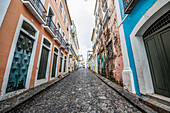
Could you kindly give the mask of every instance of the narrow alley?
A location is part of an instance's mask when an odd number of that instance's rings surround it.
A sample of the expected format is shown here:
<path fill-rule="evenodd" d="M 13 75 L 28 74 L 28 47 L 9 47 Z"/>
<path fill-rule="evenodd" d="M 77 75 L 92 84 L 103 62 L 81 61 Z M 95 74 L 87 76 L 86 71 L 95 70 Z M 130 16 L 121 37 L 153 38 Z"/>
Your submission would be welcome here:
<path fill-rule="evenodd" d="M 105 113 L 103 112 L 112 113 L 124 113 L 135 112 L 139 113 L 140 111 L 133 106 L 122 97 L 104 83 L 99 79 L 90 71 L 87 69 L 79 69 L 79 70 L 72 73 L 67 77 L 60 82 L 58 82 L 48 89 L 40 94 L 37 95 L 27 102 L 14 109 L 11 113 L 22 113 L 20 112 L 29 113 L 60 113 L 66 113 L 70 112 L 74 113 L 78 112 L 82 112 L 101 113 L 99 112 Z"/>

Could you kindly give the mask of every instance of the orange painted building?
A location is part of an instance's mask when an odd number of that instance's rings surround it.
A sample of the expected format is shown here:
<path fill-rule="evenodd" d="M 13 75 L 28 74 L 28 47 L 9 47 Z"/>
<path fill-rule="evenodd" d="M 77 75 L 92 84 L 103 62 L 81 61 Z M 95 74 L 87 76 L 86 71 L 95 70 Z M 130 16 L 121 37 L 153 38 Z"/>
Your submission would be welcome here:
<path fill-rule="evenodd" d="M 68 8 L 66 0 L 6 0 L 4 1 L 0 1 L 0 63 L 0 88 L 1 90 L 0 95 L 0 100 L 5 99 L 20 93 L 24 91 L 51 80 L 59 76 L 62 76 L 68 72 L 67 68 L 68 64 L 68 53 L 69 49 L 68 46 L 70 34 L 71 19 Z"/>

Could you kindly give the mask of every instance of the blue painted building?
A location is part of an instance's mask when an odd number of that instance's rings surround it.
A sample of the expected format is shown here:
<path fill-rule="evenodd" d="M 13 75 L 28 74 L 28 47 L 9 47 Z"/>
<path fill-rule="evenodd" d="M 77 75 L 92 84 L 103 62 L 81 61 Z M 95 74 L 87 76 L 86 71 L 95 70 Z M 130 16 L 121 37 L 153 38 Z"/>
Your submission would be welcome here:
<path fill-rule="evenodd" d="M 170 4 L 169 0 L 114 0 L 117 13 L 117 17 L 119 26 L 119 30 L 121 39 L 121 44 L 122 48 L 124 65 L 124 69 L 122 73 L 123 77 L 124 88 L 128 90 L 133 93 L 135 93 L 139 95 L 154 94 L 154 93 L 168 97 L 170 97 L 170 82 L 168 82 L 170 73 L 170 60 L 169 62 L 170 54 L 168 51 L 170 51 L 170 45 L 166 42 L 170 41 Z"/>

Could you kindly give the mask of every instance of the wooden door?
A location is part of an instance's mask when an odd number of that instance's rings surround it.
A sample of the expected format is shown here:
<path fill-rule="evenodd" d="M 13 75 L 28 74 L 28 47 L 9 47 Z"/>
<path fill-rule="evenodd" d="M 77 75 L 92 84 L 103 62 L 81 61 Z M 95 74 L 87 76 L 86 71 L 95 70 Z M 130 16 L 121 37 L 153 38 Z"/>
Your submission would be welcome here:
<path fill-rule="evenodd" d="M 7 92 L 15 91 L 16 90 L 25 88 L 26 81 L 27 77 L 28 70 L 29 68 L 30 60 L 32 52 L 33 46 L 34 41 L 28 36 L 25 33 L 21 32 L 20 33 L 15 50 L 13 59 L 11 68 L 9 76 L 9 78 L 6 91 Z"/>
<path fill-rule="evenodd" d="M 170 97 L 170 28 L 167 28 L 163 30 L 147 37 L 145 38 L 144 39 L 146 50 L 150 67 L 150 69 L 152 77 L 155 93 L 165 96 Z"/>

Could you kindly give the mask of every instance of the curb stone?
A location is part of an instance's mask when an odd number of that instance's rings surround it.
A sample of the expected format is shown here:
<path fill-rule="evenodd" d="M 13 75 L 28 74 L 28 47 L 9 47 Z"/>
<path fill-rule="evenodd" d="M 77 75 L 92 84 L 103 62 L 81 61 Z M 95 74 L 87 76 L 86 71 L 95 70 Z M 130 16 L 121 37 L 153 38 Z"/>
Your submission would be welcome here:
<path fill-rule="evenodd" d="M 45 83 L 35 87 L 27 90 L 20 94 L 12 97 L 5 100 L 0 101 L 0 113 L 4 113 L 8 112 L 18 106 L 27 101 L 33 97 L 37 95 L 46 89 L 59 82 L 63 79 L 69 76 L 70 74 L 71 73 L 72 73 L 76 71 L 72 71 L 72 72 L 68 73 L 64 75 L 63 74 L 63 78 L 57 78 L 53 80 L 49 81 Z"/>
<path fill-rule="evenodd" d="M 141 112 L 146 113 L 158 113 L 141 102 L 139 100 L 140 97 L 138 97 L 135 95 L 131 94 L 123 89 L 124 88 L 118 85 L 113 82 L 112 82 L 106 78 L 97 73 L 94 72 L 90 70 L 94 75 L 95 75 L 108 86 L 111 88 L 124 98 L 130 103 L 141 111 Z"/>

